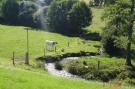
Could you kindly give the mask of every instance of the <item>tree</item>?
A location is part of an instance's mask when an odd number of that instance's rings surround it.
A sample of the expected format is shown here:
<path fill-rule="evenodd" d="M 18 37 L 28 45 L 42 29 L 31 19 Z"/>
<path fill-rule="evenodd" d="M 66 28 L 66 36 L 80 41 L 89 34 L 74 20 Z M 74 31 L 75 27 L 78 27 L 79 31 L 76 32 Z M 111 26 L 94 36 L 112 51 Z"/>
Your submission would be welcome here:
<path fill-rule="evenodd" d="M 31 2 L 27 3 L 21 2 L 20 4 L 19 17 L 18 15 L 19 19 L 19 23 L 22 25 L 27 26 L 32 26 L 32 27 L 36 26 L 34 19 L 34 14 L 37 10 L 37 7 Z"/>
<path fill-rule="evenodd" d="M 129 15 L 130 16 L 128 26 L 128 27 L 127 31 L 128 29 L 127 34 L 128 38 L 127 49 L 126 64 L 127 65 L 132 65 L 131 62 L 131 49 L 132 37 L 133 33 L 134 19 L 135 21 L 134 16 L 135 2 L 135 0 L 131 0 L 131 5 Z"/>
<path fill-rule="evenodd" d="M 88 6 L 84 3 L 86 2 L 78 2 L 74 4 L 69 12 L 69 26 L 70 28 L 68 29 L 72 29 L 72 32 L 76 32 L 76 29 L 78 29 L 78 32 L 82 30 L 81 29 L 82 27 L 86 27 L 86 26 L 90 25 L 90 23 L 92 19 L 92 13 Z"/>
<path fill-rule="evenodd" d="M 46 5 L 50 5 L 53 0 L 44 0 L 44 1 Z"/>
<path fill-rule="evenodd" d="M 69 34 L 67 35 L 80 32 L 80 28 L 81 28 L 87 25 L 91 22 L 92 16 L 91 11 L 88 6 L 84 3 L 79 1 L 73 0 L 55 0 L 57 1 L 53 1 L 50 6 L 48 10 L 47 17 L 47 21 L 49 24 L 49 25 L 53 31 L 54 31 L 64 34 Z"/>
<path fill-rule="evenodd" d="M 116 0 L 104 0 L 104 4 L 107 5 L 114 4 Z"/>
<path fill-rule="evenodd" d="M 3 0 L 2 5 L 2 10 L 1 8 L 2 14 L 2 18 L 3 16 L 4 20 L 10 24 L 14 24 L 17 23 L 18 16 L 19 12 L 19 5 L 17 1 L 15 0 Z"/>
<path fill-rule="evenodd" d="M 125 64 L 130 66 L 132 65 L 131 62 L 131 48 L 132 38 L 134 22 L 134 0 L 117 0 L 117 2 L 115 4 L 108 7 L 105 12 L 104 17 L 107 18 L 108 22 L 105 28 L 104 29 L 104 30 L 102 37 L 102 41 L 104 46 L 106 42 L 106 41 L 112 39 L 112 40 L 114 44 L 114 46 L 116 46 L 120 48 L 124 48 L 126 51 L 126 62 Z"/>

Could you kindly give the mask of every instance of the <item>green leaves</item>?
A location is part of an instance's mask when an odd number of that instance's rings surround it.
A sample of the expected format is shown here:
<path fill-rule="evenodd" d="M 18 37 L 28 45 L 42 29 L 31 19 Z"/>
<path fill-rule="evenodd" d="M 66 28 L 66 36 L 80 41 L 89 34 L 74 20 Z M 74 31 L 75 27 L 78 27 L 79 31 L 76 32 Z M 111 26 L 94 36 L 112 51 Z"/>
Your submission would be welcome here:
<path fill-rule="evenodd" d="M 132 0 L 118 0 L 115 2 L 116 3 L 107 7 L 106 8 L 102 18 L 107 21 L 107 23 L 104 29 L 103 36 L 102 34 L 102 39 L 103 45 L 105 45 L 108 50 L 108 47 L 110 47 L 109 51 L 113 50 L 117 51 L 113 48 L 117 48 L 116 47 L 121 49 L 122 48 L 126 49 L 128 47 L 126 47 L 129 42 L 134 41 L 130 39 L 132 39 L 133 28 L 131 27 L 133 26 L 132 22 L 134 19 L 135 18 L 134 15 L 135 11 L 134 13 L 131 9 L 133 6 L 132 2 L 130 1 Z M 109 42 L 112 41 L 112 44 L 109 44 L 107 47 L 106 44 L 108 44 L 108 42 Z"/>
<path fill-rule="evenodd" d="M 3 0 L 2 5 L 2 16 L 6 21 L 7 19 L 10 24 L 12 23 L 16 23 L 18 21 L 16 21 L 18 17 L 19 11 L 19 5 L 16 0 Z"/>
<path fill-rule="evenodd" d="M 49 25 L 53 31 L 58 32 L 64 34 L 74 34 L 79 33 L 83 30 L 81 28 L 86 26 L 89 25 L 92 20 L 92 13 L 89 7 L 83 2 L 82 2 L 75 0 L 55 0 L 57 1 L 53 1 L 50 6 L 47 14 L 48 20 L 47 20 L 49 24 Z"/>

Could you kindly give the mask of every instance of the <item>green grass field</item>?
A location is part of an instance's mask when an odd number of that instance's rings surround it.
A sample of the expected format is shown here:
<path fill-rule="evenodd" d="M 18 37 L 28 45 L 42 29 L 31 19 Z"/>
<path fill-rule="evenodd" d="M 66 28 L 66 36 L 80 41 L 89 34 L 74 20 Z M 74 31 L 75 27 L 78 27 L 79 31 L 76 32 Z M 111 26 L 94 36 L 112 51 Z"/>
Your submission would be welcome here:
<path fill-rule="evenodd" d="M 42 70 L 33 68 L 32 66 L 26 66 L 22 64 L 20 64 L 16 65 L 16 68 L 10 65 L 12 64 L 11 59 L 13 51 L 15 52 L 15 57 L 19 59 L 24 59 L 26 50 L 26 31 L 25 27 L 21 26 L 10 26 L 0 25 L 0 89 L 134 89 L 134 87 L 129 87 L 125 86 L 119 87 L 111 87 L 107 85 L 103 88 L 103 83 L 97 82 L 90 82 L 82 80 L 75 80 L 62 78 L 49 75 L 48 73 Z M 44 55 L 44 52 L 45 40 L 53 40 L 58 42 L 57 48 L 57 52 L 47 52 L 46 55 L 50 55 L 53 56 L 62 54 L 67 53 L 77 53 L 81 51 L 96 52 L 99 50 L 94 46 L 100 46 L 100 42 L 98 41 L 87 41 L 84 45 L 83 42 L 84 40 L 78 37 L 70 37 L 64 36 L 60 34 L 48 32 L 41 31 L 36 29 L 31 29 L 33 30 L 29 30 L 29 37 L 30 45 L 29 43 L 30 52 L 30 56 L 31 62 L 34 62 L 35 58 L 40 57 Z M 101 29 L 106 24 L 99 18 L 102 16 L 103 10 L 104 9 L 92 8 L 93 14 L 93 21 L 92 25 L 87 27 L 86 29 L 90 32 L 96 32 L 101 33 Z M 104 61 L 111 62 L 109 57 Z M 68 48 L 68 42 L 70 42 L 70 46 Z M 64 48 L 64 52 L 60 51 Z M 79 60 L 85 60 L 85 58 L 83 58 Z M 95 63 L 98 61 L 94 59 Z M 122 60 L 118 61 L 121 62 L 121 61 Z"/>
<path fill-rule="evenodd" d="M 93 18 L 91 25 L 87 27 L 86 28 L 88 32 L 94 32 L 101 33 L 102 31 L 102 29 L 105 25 L 105 20 L 104 22 L 101 18 L 104 12 L 104 9 L 102 8 L 97 8 L 99 7 L 95 8 L 91 8 L 92 12 Z"/>
<path fill-rule="evenodd" d="M 93 82 L 81 80 L 74 79 L 76 80 L 63 78 L 51 76 L 45 73 L 34 72 L 26 70 L 10 67 L 5 67 L 7 68 L 0 66 L 0 89 L 135 89 L 132 87 L 128 87 L 124 86 L 120 87 L 112 87 L 108 84 L 107 83 L 104 87 L 103 84 L 103 83 L 97 82 Z"/>
<path fill-rule="evenodd" d="M 83 44 L 83 40 L 77 37 L 70 37 L 64 36 L 60 34 L 47 32 L 39 31 L 34 30 L 29 30 L 29 38 L 30 58 L 33 59 L 44 55 L 44 51 L 45 43 L 46 40 L 50 40 L 57 41 L 58 43 L 57 47 L 57 51 L 55 52 L 46 52 L 46 55 L 58 55 L 66 53 L 76 53 L 82 51 L 84 51 L 97 52 L 97 48 L 96 48 L 93 46 L 100 45 L 100 42 L 96 41 L 87 41 L 87 43 L 85 44 Z M 25 27 L 12 26 L 8 26 L 0 25 L 0 39 L 1 37 L 0 46 L 0 56 L 2 59 L 7 58 L 11 58 L 12 56 L 13 51 L 14 51 L 16 56 L 20 58 L 24 58 L 24 55 L 26 51 L 26 32 Z M 69 48 L 68 46 L 68 41 L 70 44 Z M 64 52 L 61 52 L 62 49 L 64 49 Z"/>

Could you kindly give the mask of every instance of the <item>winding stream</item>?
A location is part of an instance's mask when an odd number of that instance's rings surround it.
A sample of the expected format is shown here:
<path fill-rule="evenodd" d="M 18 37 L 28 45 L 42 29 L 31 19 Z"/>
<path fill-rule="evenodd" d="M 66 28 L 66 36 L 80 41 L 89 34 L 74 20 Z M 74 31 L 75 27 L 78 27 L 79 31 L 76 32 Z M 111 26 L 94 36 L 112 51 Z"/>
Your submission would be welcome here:
<path fill-rule="evenodd" d="M 70 73 L 65 70 L 59 70 L 55 69 L 55 64 L 53 63 L 47 63 L 46 62 L 45 67 L 48 71 L 50 74 L 62 77 L 73 78 L 79 78 L 79 77 Z M 61 62 L 61 63 L 65 61 L 66 60 L 76 60 L 80 58 L 81 57 L 66 57 L 68 58 L 63 58 L 63 60 L 59 62 Z M 95 56 L 89 56 L 88 58 L 97 57 Z"/>

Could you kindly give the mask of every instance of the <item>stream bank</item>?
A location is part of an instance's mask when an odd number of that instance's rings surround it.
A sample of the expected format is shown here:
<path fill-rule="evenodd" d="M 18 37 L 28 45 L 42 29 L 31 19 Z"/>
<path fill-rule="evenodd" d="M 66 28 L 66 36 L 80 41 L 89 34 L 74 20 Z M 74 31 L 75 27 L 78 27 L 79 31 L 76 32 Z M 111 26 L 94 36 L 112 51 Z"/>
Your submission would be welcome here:
<path fill-rule="evenodd" d="M 79 78 L 79 77 L 70 73 L 63 69 L 64 70 L 57 70 L 55 67 L 55 62 L 58 61 L 62 63 L 66 60 L 76 60 L 80 58 L 81 57 L 95 57 L 99 55 L 98 53 L 90 52 L 82 52 L 78 53 L 69 53 L 61 55 L 53 56 L 55 57 L 51 56 L 41 57 L 36 60 L 43 60 L 41 61 L 45 60 L 45 64 L 44 65 L 46 70 L 47 68 L 47 70 L 50 74 L 62 77 L 73 78 Z"/>

